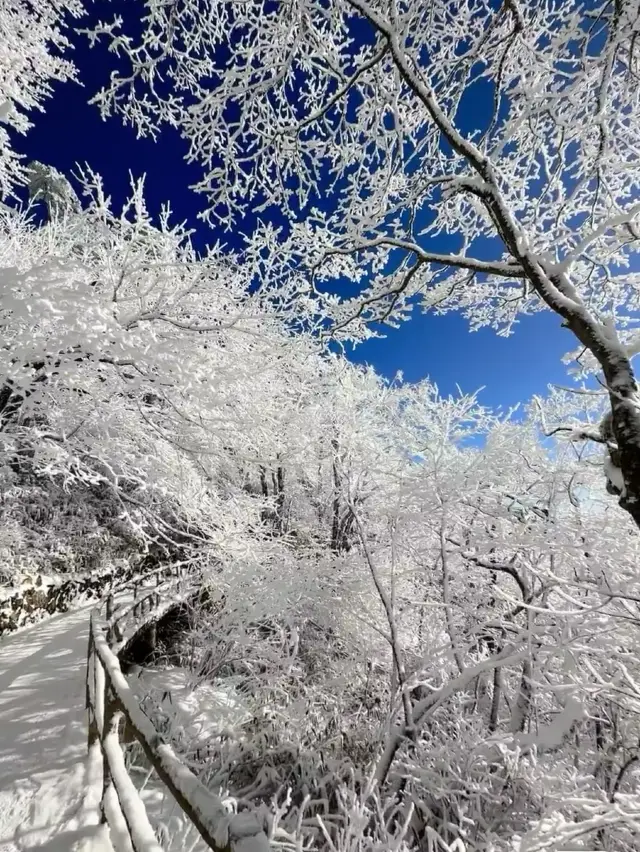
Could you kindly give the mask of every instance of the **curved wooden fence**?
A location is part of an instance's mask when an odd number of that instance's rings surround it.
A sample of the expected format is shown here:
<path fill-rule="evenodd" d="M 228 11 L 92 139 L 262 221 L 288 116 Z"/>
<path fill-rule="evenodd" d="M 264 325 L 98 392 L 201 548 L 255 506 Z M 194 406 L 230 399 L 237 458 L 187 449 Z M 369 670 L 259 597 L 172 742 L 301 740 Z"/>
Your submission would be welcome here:
<path fill-rule="evenodd" d="M 112 845 L 117 852 L 166 852 L 158 841 L 147 815 L 143 801 L 127 771 L 120 738 L 123 725 L 138 741 L 155 772 L 210 849 L 220 852 L 269 852 L 268 840 L 257 818 L 249 812 L 229 813 L 220 799 L 210 792 L 163 740 L 141 708 L 121 669 L 118 656 L 142 631 L 147 629 L 179 602 L 190 599 L 200 588 L 199 578 L 181 566 L 157 570 L 136 578 L 119 590 L 117 598 L 111 593 L 91 614 L 87 664 L 86 699 L 88 714 L 88 744 L 91 757 L 102 761 L 103 777 L 101 804 L 102 821 L 109 824 Z"/>

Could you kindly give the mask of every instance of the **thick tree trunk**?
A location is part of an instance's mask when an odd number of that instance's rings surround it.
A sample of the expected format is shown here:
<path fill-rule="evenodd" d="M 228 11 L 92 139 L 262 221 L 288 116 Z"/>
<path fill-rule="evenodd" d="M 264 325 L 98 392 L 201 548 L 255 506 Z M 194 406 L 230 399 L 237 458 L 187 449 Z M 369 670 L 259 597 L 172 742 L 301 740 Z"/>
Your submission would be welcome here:
<path fill-rule="evenodd" d="M 609 449 L 610 463 L 620 471 L 620 483 L 616 490 L 620 497 L 620 506 L 627 511 L 640 528 L 640 394 L 631 363 L 625 347 L 618 338 L 613 323 L 603 323 L 593 316 L 562 275 L 555 276 L 528 258 L 523 258 L 523 265 L 527 276 L 542 299 L 557 313 L 564 318 L 566 327 L 570 329 L 576 337 L 595 357 L 602 369 L 611 405 L 612 436 L 615 447 Z"/>
<path fill-rule="evenodd" d="M 626 349 L 617 336 L 613 321 L 603 322 L 591 312 L 576 290 L 562 265 L 550 265 L 528 250 L 522 242 L 522 232 L 501 196 L 492 166 L 485 160 L 477 161 L 474 166 L 487 182 L 487 190 L 482 197 L 497 230 L 509 251 L 521 264 L 524 275 L 545 304 L 564 319 L 565 325 L 594 356 L 602 368 L 610 398 L 613 434 L 617 447 L 610 453 L 613 464 L 620 470 L 623 487 L 619 489 L 621 507 L 626 510 L 640 528 L 640 402 L 638 387 Z"/>
<path fill-rule="evenodd" d="M 617 339 L 615 332 L 592 321 L 586 321 L 584 316 L 580 315 L 568 321 L 569 327 L 591 351 L 601 365 L 609 395 L 611 414 L 612 437 L 616 446 L 608 450 L 611 467 L 620 471 L 621 483 L 613 485 L 620 498 L 620 506 L 627 511 L 640 528 L 640 394 L 631 364 L 623 346 Z"/>
<path fill-rule="evenodd" d="M 632 517 L 640 527 L 640 397 L 632 368 L 628 359 L 618 359 L 618 363 L 603 366 L 609 392 L 612 415 L 613 432 L 618 449 L 610 453 L 611 463 L 621 470 L 624 486 L 620 494 L 620 504 Z"/>

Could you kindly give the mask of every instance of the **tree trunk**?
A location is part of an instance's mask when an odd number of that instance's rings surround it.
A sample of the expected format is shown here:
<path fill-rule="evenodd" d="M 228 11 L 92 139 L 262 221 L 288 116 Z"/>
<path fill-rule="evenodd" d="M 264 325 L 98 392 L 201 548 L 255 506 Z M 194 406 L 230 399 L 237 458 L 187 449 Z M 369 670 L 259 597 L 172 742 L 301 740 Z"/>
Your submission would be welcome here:
<path fill-rule="evenodd" d="M 492 700 L 489 723 L 489 730 L 492 734 L 497 730 L 499 718 L 499 711 L 502 692 L 502 671 L 501 667 L 495 667 L 493 675 L 493 681 Z"/>
<path fill-rule="evenodd" d="M 620 470 L 623 487 L 618 489 L 620 506 L 627 511 L 640 528 L 640 400 L 636 381 L 626 348 L 618 339 L 613 321 L 603 322 L 593 315 L 577 293 L 565 271 L 546 263 L 533 253 L 521 249 L 521 231 L 501 197 L 492 167 L 484 160 L 479 169 L 485 179 L 493 186 L 484 197 L 485 205 L 507 249 L 522 265 L 524 275 L 545 304 L 565 320 L 564 324 L 596 359 L 603 371 L 610 400 L 613 435 L 617 446 L 610 452 L 612 464 Z"/>
<path fill-rule="evenodd" d="M 516 733 L 523 732 L 529 719 L 531 707 L 533 687 L 532 680 L 532 664 L 530 659 L 526 659 L 523 664 L 520 686 L 511 721 L 511 732 Z"/>
<path fill-rule="evenodd" d="M 590 350 L 597 359 L 602 368 L 610 400 L 612 432 L 616 447 L 609 449 L 609 460 L 612 467 L 620 471 L 621 482 L 619 486 L 613 483 L 613 490 L 620 495 L 619 503 L 640 527 L 640 395 L 632 366 L 622 344 L 618 341 L 614 331 L 594 322 L 586 320 L 583 315 L 568 319 L 568 325 L 576 335 Z"/>
<path fill-rule="evenodd" d="M 575 295 L 571 298 L 552 296 L 549 291 L 551 287 L 564 294 L 567 290 L 567 283 L 553 276 L 546 276 L 541 268 L 531 264 L 523 263 L 530 280 L 541 297 L 553 310 L 565 319 L 565 324 L 582 344 L 593 354 L 602 369 L 610 399 L 612 435 L 615 446 L 609 448 L 609 459 L 611 466 L 620 471 L 620 484 L 613 489 L 620 497 L 619 503 L 631 516 L 640 528 L 640 394 L 631 363 L 624 346 L 619 340 L 612 322 L 606 324 L 598 321 Z"/>
<path fill-rule="evenodd" d="M 605 370 L 611 406 L 613 431 L 618 450 L 609 453 L 612 464 L 621 470 L 624 483 L 624 488 L 620 495 L 619 505 L 630 514 L 638 526 L 640 526 L 640 398 L 636 381 L 629 361 L 626 357 L 622 364 L 616 364 L 614 369 Z"/>

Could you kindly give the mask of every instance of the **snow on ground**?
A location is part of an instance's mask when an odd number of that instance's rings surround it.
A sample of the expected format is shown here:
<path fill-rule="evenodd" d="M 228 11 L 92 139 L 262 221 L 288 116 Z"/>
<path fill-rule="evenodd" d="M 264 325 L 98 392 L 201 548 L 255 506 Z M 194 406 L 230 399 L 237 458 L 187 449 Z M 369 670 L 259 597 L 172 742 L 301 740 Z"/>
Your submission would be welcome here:
<path fill-rule="evenodd" d="M 0 852 L 20 852 L 33 849 L 59 852 L 112 852 L 104 827 L 97 826 L 98 817 L 95 805 L 83 796 L 98 768 L 87 762 L 87 733 L 84 703 L 84 682 L 90 608 L 94 603 L 27 628 L 0 640 Z"/>
<path fill-rule="evenodd" d="M 193 674 L 186 669 L 178 667 L 142 669 L 138 675 L 129 678 L 130 684 L 140 699 L 150 697 L 154 705 L 159 706 L 167 716 L 172 728 L 181 730 L 193 748 L 206 746 L 207 740 L 227 731 L 237 732 L 252 716 L 246 697 L 242 697 L 235 689 L 231 681 L 214 685 L 205 682 L 195 683 Z"/>
<path fill-rule="evenodd" d="M 216 685 L 194 682 L 193 673 L 179 667 L 140 669 L 130 673 L 128 681 L 142 704 L 168 739 L 174 738 L 188 745 L 191 752 L 201 748 L 205 754 L 208 740 L 225 732 L 240 732 L 241 726 L 253 716 L 247 706 L 247 699 L 240 696 L 231 683 Z M 140 780 L 139 790 L 151 822 L 167 852 L 206 852 L 207 847 L 192 824 L 186 819 L 172 797 L 149 769 L 146 760 L 138 755 L 137 765 L 129 768 L 135 778 Z M 206 784 L 206 774 L 200 778 Z M 224 791 L 214 791 L 224 795 Z"/>

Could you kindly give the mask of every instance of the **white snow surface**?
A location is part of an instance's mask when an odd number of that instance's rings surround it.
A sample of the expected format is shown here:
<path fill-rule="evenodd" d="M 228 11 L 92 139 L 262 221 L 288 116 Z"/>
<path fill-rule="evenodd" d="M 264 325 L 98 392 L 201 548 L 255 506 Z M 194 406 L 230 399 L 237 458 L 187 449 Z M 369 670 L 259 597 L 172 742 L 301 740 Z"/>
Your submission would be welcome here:
<path fill-rule="evenodd" d="M 20 852 L 37 849 L 53 852 L 112 852 L 106 828 L 98 825 L 97 807 L 101 782 L 101 767 L 95 755 L 88 759 L 84 685 L 90 609 L 95 603 L 35 625 L 0 639 L 0 852 Z"/>
<path fill-rule="evenodd" d="M 238 694 L 230 680 L 217 686 L 205 682 L 194 683 L 193 674 L 186 669 L 178 667 L 142 669 L 129 679 L 130 684 L 139 700 L 150 695 L 168 716 L 172 726 L 182 730 L 195 748 L 199 742 L 205 747 L 208 739 L 231 731 L 238 735 L 243 725 L 252 718 L 249 702 Z"/>

